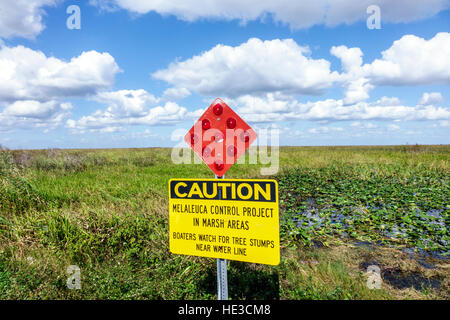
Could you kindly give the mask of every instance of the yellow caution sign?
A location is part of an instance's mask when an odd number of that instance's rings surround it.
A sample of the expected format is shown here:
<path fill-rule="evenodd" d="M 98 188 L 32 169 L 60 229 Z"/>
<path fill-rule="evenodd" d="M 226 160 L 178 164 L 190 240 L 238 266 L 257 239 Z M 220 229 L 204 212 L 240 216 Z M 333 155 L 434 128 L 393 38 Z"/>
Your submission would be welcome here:
<path fill-rule="evenodd" d="M 278 185 L 275 180 L 212 179 L 170 179 L 169 184 L 169 211 L 170 249 L 172 253 L 241 261 L 273 265 L 279 264 L 280 257 L 279 238 L 279 212 Z"/>

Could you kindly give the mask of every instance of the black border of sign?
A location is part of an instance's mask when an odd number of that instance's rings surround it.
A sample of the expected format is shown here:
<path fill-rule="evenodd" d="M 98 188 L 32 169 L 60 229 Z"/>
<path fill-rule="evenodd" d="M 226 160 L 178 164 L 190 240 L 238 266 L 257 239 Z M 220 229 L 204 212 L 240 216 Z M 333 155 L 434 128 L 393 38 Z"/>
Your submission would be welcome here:
<path fill-rule="evenodd" d="M 250 199 L 222 199 L 229 201 L 239 201 L 262 202 L 272 202 L 277 203 L 279 202 L 278 195 L 278 182 L 273 179 L 223 179 L 219 180 L 215 179 L 193 179 L 189 178 L 185 179 L 181 178 L 174 178 L 169 180 L 169 198 L 172 199 L 197 200 L 219 200 L 219 197 L 207 199 L 198 197 L 192 198 L 184 198 L 176 196 L 172 192 L 172 183 L 177 182 L 200 182 L 223 183 L 232 182 L 254 184 L 260 182 L 271 183 L 271 191 L 275 196 L 273 200 L 268 200 L 262 199 L 258 200 Z"/>

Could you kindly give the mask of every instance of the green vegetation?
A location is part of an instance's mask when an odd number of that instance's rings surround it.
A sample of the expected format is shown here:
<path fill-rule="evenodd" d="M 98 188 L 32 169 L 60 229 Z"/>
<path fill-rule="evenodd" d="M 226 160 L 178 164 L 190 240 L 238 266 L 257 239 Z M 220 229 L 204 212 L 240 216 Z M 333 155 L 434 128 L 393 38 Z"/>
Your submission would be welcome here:
<path fill-rule="evenodd" d="M 216 299 L 215 259 L 170 254 L 168 242 L 168 179 L 173 178 L 209 178 L 213 175 L 204 164 L 174 165 L 170 159 L 171 149 L 154 148 L 148 149 L 74 150 L 0 150 L 0 299 Z M 417 146 L 387 147 L 281 147 L 280 152 L 280 172 L 272 178 L 279 180 L 281 208 L 281 261 L 279 266 L 268 266 L 230 261 L 229 267 L 230 298 L 241 299 L 449 299 L 449 198 L 450 146 Z M 366 285 L 366 265 L 372 263 L 378 265 L 386 276 L 381 289 L 371 290 Z M 234 165 L 226 175 L 230 178 L 259 178 L 261 165 Z M 81 290 L 69 290 L 66 285 L 68 265 L 78 265 L 81 270 Z M 425 280 L 408 286 L 410 275 Z M 400 281 L 390 283 L 394 270 Z"/>
<path fill-rule="evenodd" d="M 324 235 L 345 235 L 361 241 L 378 241 L 383 244 L 404 244 L 422 249 L 440 252 L 444 255 L 448 255 L 447 246 L 450 240 L 447 228 L 450 206 L 447 202 L 450 191 L 445 171 L 439 168 L 408 168 L 408 170 L 401 166 L 381 165 L 375 168 L 369 165 L 357 166 L 342 165 L 336 166 L 331 165 L 323 168 L 298 170 L 289 168 L 279 179 L 283 206 L 285 210 L 284 220 L 287 233 L 302 237 L 305 243 L 309 243 L 312 239 L 317 240 Z"/>

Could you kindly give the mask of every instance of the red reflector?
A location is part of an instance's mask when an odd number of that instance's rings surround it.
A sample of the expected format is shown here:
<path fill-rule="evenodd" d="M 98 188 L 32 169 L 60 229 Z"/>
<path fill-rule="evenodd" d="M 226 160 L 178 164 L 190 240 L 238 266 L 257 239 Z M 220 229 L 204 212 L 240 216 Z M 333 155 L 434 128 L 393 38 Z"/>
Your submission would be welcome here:
<path fill-rule="evenodd" d="M 209 157 L 211 156 L 211 152 L 212 152 L 210 148 L 208 147 L 204 147 L 202 151 L 203 157 Z"/>
<path fill-rule="evenodd" d="M 247 142 L 249 142 L 250 138 L 250 134 L 247 132 L 243 132 L 241 135 L 241 137 L 242 141 Z"/>
<path fill-rule="evenodd" d="M 231 117 L 229 119 L 228 117 L 226 124 L 227 122 L 227 127 L 230 129 L 234 129 L 236 126 L 236 119 Z"/>
<path fill-rule="evenodd" d="M 222 114 L 223 112 L 223 108 L 220 104 L 216 104 L 213 108 L 213 111 L 216 116 L 217 114 L 217 116 Z"/>
<path fill-rule="evenodd" d="M 223 161 L 219 160 L 216 160 L 215 163 L 215 168 L 220 171 L 221 170 L 223 170 L 224 166 L 224 165 Z"/>
<path fill-rule="evenodd" d="M 227 154 L 230 156 L 235 156 L 237 153 L 237 148 L 235 146 L 231 145 L 232 146 L 228 146 L 227 149 Z"/>
<path fill-rule="evenodd" d="M 211 125 L 209 120 L 207 119 L 203 119 L 202 122 L 202 127 L 205 131 L 206 130 L 210 129 Z"/>
<path fill-rule="evenodd" d="M 191 136 L 191 144 L 195 144 L 198 140 L 198 139 L 197 135 L 193 134 Z"/>
<path fill-rule="evenodd" d="M 223 133 L 221 132 L 217 132 L 214 137 L 216 142 L 220 142 L 223 141 L 224 137 Z"/>

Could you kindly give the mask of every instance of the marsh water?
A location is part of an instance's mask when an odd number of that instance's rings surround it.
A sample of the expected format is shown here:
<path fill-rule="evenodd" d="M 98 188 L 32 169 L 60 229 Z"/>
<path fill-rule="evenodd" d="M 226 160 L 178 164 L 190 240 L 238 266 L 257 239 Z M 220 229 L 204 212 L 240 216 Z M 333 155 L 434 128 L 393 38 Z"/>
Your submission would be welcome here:
<path fill-rule="evenodd" d="M 365 247 L 370 249 L 374 249 L 378 246 L 384 246 L 397 247 L 411 258 L 416 261 L 423 267 L 427 269 L 434 269 L 435 265 L 432 261 L 440 260 L 448 261 L 448 244 L 444 233 L 441 239 L 437 239 L 444 249 L 435 251 L 427 250 L 413 246 L 399 247 L 395 244 L 390 243 L 389 240 L 394 240 L 400 238 L 406 238 L 409 236 L 404 223 L 394 224 L 389 226 L 381 224 L 381 232 L 383 240 L 366 241 L 356 240 L 352 239 L 349 235 L 348 229 L 351 228 L 354 216 L 342 212 L 336 209 L 331 209 L 331 213 L 321 214 L 321 209 L 319 209 L 316 200 L 312 198 L 306 198 L 306 209 L 296 213 L 292 218 L 292 220 L 298 228 L 306 228 L 319 229 L 325 227 L 330 224 L 333 225 L 339 224 L 340 237 L 359 247 Z M 419 290 L 425 287 L 439 288 L 442 280 L 435 278 L 427 278 L 417 272 L 413 272 L 405 273 L 400 270 L 388 267 L 382 269 L 381 275 L 383 279 L 395 288 L 400 289 L 412 287 Z M 426 214 L 430 219 L 422 218 L 422 220 L 445 229 L 446 223 L 444 216 L 444 208 L 438 210 L 434 209 L 427 211 Z M 351 211 L 356 213 L 356 215 L 364 214 L 369 209 L 371 212 L 382 209 L 379 207 L 352 207 Z M 369 265 L 378 265 L 378 261 L 366 261 L 360 265 L 361 270 L 366 270 Z M 321 246 L 321 242 L 316 240 L 312 242 L 316 246 Z M 425 243 L 431 240 L 425 238 L 421 240 Z M 330 209 L 328 205 L 324 209 Z"/>

